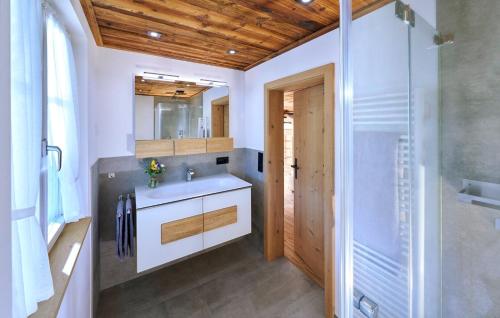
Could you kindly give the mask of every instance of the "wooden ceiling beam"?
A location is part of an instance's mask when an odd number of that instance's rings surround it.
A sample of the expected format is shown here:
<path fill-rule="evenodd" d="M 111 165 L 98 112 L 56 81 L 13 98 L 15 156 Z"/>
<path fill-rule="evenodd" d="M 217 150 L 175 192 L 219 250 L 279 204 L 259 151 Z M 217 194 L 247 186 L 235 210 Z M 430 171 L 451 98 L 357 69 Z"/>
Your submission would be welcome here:
<path fill-rule="evenodd" d="M 90 29 L 93 35 L 95 41 L 98 46 L 103 46 L 102 35 L 101 37 L 100 31 L 94 11 L 94 8 L 92 4 L 91 0 L 80 0 L 80 3 L 89 24 Z"/>
<path fill-rule="evenodd" d="M 225 24 L 214 20 L 211 13 L 209 16 L 205 10 L 204 14 L 194 15 L 173 9 L 183 6 L 173 6 L 173 0 L 169 0 L 168 6 L 164 3 L 148 1 L 134 2 L 123 0 L 94 0 L 94 5 L 101 7 L 124 12 L 141 17 L 154 20 L 161 23 L 167 21 L 176 25 L 183 26 L 187 26 L 194 29 L 206 31 L 233 39 L 264 47 L 273 51 L 282 46 L 286 41 L 261 30 L 257 30 L 241 24 L 236 21 L 225 21 Z"/>

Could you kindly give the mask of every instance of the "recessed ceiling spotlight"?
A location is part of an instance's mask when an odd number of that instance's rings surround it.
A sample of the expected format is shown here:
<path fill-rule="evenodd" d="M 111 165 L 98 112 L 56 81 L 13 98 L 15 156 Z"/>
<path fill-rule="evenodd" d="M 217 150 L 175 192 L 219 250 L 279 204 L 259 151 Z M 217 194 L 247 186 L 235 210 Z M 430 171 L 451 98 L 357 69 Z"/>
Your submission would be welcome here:
<path fill-rule="evenodd" d="M 312 3 L 314 0 L 297 0 L 295 1 L 301 4 L 307 5 Z"/>
<path fill-rule="evenodd" d="M 234 55 L 238 53 L 235 49 L 229 49 L 228 51 L 227 49 L 227 54 Z"/>
<path fill-rule="evenodd" d="M 157 38 L 157 39 L 161 37 L 161 33 L 153 31 L 148 31 L 148 34 L 150 37 Z"/>

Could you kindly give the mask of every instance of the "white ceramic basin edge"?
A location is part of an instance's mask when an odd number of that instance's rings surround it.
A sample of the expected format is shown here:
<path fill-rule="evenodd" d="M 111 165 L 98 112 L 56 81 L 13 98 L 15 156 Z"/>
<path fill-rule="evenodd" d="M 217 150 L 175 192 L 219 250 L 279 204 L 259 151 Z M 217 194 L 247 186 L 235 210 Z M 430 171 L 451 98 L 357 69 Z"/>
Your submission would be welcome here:
<path fill-rule="evenodd" d="M 138 209 L 150 207 L 203 196 L 244 188 L 253 186 L 251 184 L 231 174 L 219 174 L 210 176 L 195 178 L 191 181 L 184 181 L 166 182 L 154 189 L 147 188 L 147 185 L 135 186 L 136 203 L 136 208 Z"/>

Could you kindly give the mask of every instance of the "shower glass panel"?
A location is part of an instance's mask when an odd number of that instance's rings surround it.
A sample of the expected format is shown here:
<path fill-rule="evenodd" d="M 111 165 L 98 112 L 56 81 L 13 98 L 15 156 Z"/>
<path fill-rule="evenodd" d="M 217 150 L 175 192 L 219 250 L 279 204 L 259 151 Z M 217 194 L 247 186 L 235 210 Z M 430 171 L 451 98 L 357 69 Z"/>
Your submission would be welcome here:
<path fill-rule="evenodd" d="M 414 27 L 410 27 L 410 40 L 409 44 L 410 62 L 410 110 L 412 115 L 410 125 L 414 142 L 411 149 L 413 165 L 412 182 L 413 186 L 412 223 L 412 291 L 412 309 L 413 317 L 441 317 L 441 235 L 440 143 L 440 110 L 439 106 L 438 57 L 439 49 L 434 43 L 435 29 L 416 13 Z"/>
<path fill-rule="evenodd" d="M 349 273 L 352 277 L 353 317 L 440 317 L 440 245 L 439 172 L 439 118 L 437 92 L 438 85 L 437 48 L 433 46 L 434 30 L 419 16 L 415 15 L 415 25 L 411 22 L 406 23 L 395 14 L 397 3 L 391 3 L 366 16 L 352 22 L 350 41 L 352 76 L 352 102 L 347 123 L 344 128 L 350 138 L 347 151 L 351 152 L 352 161 L 347 176 L 350 192 L 345 195 L 352 218 L 352 242 L 348 255 L 352 255 L 352 268 Z M 370 316 L 370 310 L 376 311 L 375 316 Z"/>
<path fill-rule="evenodd" d="M 354 290 L 378 305 L 379 317 L 407 317 L 410 306 L 409 287 L 410 247 L 411 205 L 410 196 L 411 186 L 410 182 L 409 115 L 409 53 L 408 49 L 409 35 L 409 26 L 395 17 L 394 3 L 384 7 L 364 18 L 354 21 L 352 37 L 353 88 L 352 137 L 353 164 L 352 168 L 353 202 L 353 268 Z M 360 313 L 355 310 L 353 316 Z"/>

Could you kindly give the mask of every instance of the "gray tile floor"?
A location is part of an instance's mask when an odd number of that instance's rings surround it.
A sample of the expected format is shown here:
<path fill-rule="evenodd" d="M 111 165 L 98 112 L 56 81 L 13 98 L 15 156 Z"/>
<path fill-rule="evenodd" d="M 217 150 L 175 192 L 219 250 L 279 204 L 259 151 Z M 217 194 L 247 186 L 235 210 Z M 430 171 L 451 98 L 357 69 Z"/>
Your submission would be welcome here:
<path fill-rule="evenodd" d="M 273 262 L 267 262 L 260 251 L 255 247 L 250 239 L 246 238 L 204 254 L 105 290 L 100 293 L 98 317 L 139 317 L 144 318 L 155 317 L 192 318 L 247 318 L 302 317 L 307 318 L 324 317 L 323 290 L 284 258 Z"/>

